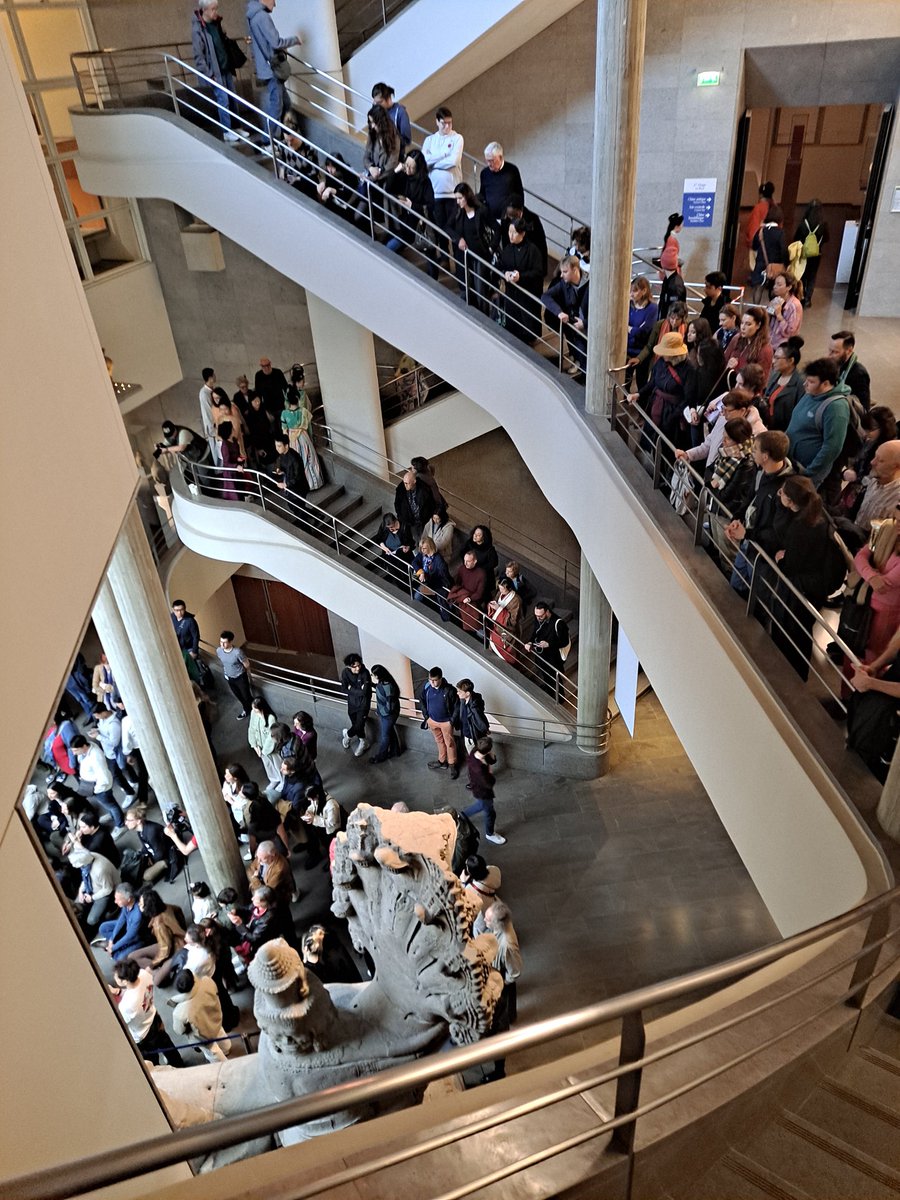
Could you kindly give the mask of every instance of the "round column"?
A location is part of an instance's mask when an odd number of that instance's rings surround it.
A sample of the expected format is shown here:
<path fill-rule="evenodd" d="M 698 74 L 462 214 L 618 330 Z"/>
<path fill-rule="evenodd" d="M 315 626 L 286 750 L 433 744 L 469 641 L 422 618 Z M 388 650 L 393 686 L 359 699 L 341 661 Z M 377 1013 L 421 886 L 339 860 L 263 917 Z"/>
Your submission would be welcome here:
<path fill-rule="evenodd" d="M 601 751 L 596 729 L 606 722 L 608 709 L 612 618 L 612 610 L 583 553 L 581 559 L 578 618 L 578 690 L 577 719 L 579 727 L 577 743 L 582 752 L 596 755 L 598 759 L 598 775 L 604 775 L 609 769 L 609 749 Z"/>
<path fill-rule="evenodd" d="M 136 508 L 132 507 L 124 522 L 107 571 L 107 579 L 147 695 L 177 788 L 197 839 L 211 889 L 215 892 L 229 886 L 246 895 L 247 879 L 228 811 L 221 797 L 221 788 L 171 621 L 169 610 Z"/>

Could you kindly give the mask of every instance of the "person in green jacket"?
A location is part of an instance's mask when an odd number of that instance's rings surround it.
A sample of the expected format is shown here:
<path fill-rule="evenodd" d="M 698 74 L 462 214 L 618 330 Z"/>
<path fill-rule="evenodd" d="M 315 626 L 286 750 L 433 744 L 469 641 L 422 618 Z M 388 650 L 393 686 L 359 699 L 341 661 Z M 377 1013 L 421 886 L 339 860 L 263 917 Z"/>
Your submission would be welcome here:
<path fill-rule="evenodd" d="M 837 382 L 838 374 L 837 366 L 831 359 L 821 358 L 808 364 L 805 371 L 804 394 L 797 401 L 786 431 L 790 441 L 790 457 L 800 473 L 809 477 L 819 491 L 842 454 L 850 420 L 849 387 Z"/>

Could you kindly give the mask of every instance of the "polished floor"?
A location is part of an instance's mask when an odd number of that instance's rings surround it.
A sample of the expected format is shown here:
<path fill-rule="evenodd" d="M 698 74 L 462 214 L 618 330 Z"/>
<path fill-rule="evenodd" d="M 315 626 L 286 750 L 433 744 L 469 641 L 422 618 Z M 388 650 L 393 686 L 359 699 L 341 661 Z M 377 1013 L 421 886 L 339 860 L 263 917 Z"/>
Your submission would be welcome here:
<path fill-rule="evenodd" d="M 547 1017 L 727 958 L 778 939 L 778 932 L 654 696 L 639 701 L 635 741 L 618 721 L 613 736 L 611 773 L 603 780 L 580 782 L 512 769 L 497 772 L 498 827 L 509 839 L 502 847 L 482 841 L 482 853 L 503 871 L 502 897 L 512 910 L 526 966 L 519 987 L 519 1023 Z M 339 736 L 323 730 L 318 761 L 327 786 L 348 812 L 363 800 L 383 807 L 403 799 L 414 810 L 431 811 L 450 803 L 463 808 L 469 798 L 463 782 L 427 770 L 425 754 L 410 750 L 402 758 L 375 767 L 341 749 Z M 222 688 L 215 737 L 218 762 L 241 761 L 261 783 L 262 774 L 246 743 L 246 723 L 234 721 L 234 701 Z M 303 870 L 294 856 L 295 875 L 302 897 L 292 910 L 298 931 L 329 914 L 329 877 L 323 869 Z M 511 1071 L 583 1046 L 588 1039 L 580 1036 L 516 1058 Z M 166 899 L 188 907 L 185 877 L 159 889 Z M 273 689 L 269 697 L 280 717 L 290 715 L 296 703 L 290 694 Z M 252 1028 L 250 990 L 236 994 L 245 1017 L 240 1029 Z M 192 879 L 203 877 L 197 854 L 190 861 Z M 99 949 L 95 952 L 103 972 L 109 971 L 109 958 Z"/>

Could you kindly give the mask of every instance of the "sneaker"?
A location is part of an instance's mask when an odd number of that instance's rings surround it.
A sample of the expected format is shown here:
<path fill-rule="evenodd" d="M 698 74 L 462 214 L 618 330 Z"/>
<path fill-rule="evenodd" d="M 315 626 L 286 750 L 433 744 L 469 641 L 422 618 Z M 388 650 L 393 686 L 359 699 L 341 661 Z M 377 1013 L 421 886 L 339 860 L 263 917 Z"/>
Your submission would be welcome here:
<path fill-rule="evenodd" d="M 342 745 L 344 749 L 349 749 L 350 743 L 349 728 L 342 729 Z"/>
<path fill-rule="evenodd" d="M 443 770 L 447 769 L 448 765 L 446 762 L 435 761 L 431 761 L 427 764 L 429 769 L 439 769 Z"/>
<path fill-rule="evenodd" d="M 237 715 L 236 720 L 239 721 L 246 719 L 247 715 L 246 711 L 243 710 Z"/>
<path fill-rule="evenodd" d="M 105 945 L 107 940 L 103 936 L 98 936 L 93 939 L 90 943 L 91 947 Z"/>
<path fill-rule="evenodd" d="M 571 376 L 575 376 L 579 374 L 581 370 L 580 364 L 573 362 L 570 366 L 566 368 L 566 373 Z"/>
<path fill-rule="evenodd" d="M 223 133 L 223 137 L 226 142 L 235 143 L 241 139 L 238 134 L 232 130 L 225 130 Z"/>
<path fill-rule="evenodd" d="M 495 832 L 496 833 L 486 834 L 486 840 L 499 845 L 506 844 L 507 839 L 501 835 Z"/>
<path fill-rule="evenodd" d="M 249 848 L 245 851 L 242 851 L 241 854 L 243 860 L 248 862 L 252 861 L 253 854 Z"/>
<path fill-rule="evenodd" d="M 128 832 L 127 827 L 123 825 L 118 827 L 117 827 L 112 830 L 112 836 L 114 840 L 118 840 Z"/>
<path fill-rule="evenodd" d="M 239 841 L 245 844 L 249 844 L 249 835 L 243 833 L 239 835 Z"/>
<path fill-rule="evenodd" d="M 370 744 L 367 740 L 361 739 L 354 753 L 354 757 L 362 757 L 370 747 Z"/>
<path fill-rule="evenodd" d="M 458 778 L 460 773 L 458 765 L 455 763 L 450 766 L 450 777 L 453 781 Z"/>

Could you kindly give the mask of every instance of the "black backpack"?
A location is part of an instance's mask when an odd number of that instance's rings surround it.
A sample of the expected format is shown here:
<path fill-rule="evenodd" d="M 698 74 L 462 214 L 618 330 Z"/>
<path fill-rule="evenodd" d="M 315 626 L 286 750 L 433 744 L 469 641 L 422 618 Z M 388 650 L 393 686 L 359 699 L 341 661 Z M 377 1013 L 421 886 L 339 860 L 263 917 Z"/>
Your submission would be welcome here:
<path fill-rule="evenodd" d="M 452 863 L 452 871 L 458 876 L 462 871 L 469 856 L 477 854 L 480 842 L 480 836 L 476 828 L 468 817 L 459 810 L 451 809 L 450 812 L 454 819 L 457 829 L 457 834 Z"/>

